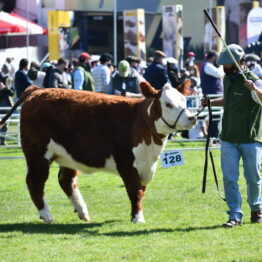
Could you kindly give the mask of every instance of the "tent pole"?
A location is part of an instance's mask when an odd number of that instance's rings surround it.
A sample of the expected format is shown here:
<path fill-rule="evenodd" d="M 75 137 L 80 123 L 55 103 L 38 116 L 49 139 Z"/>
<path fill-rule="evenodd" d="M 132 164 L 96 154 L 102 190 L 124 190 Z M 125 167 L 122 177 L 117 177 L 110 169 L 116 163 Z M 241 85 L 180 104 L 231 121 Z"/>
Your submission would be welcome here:
<path fill-rule="evenodd" d="M 209 37 L 209 51 L 213 50 L 212 49 L 212 35 L 211 37 L 212 33 L 212 29 L 210 25 L 209 30 L 210 30 L 209 35 L 210 39 Z M 212 10 L 212 0 L 209 0 L 209 12 L 211 15 L 212 18 L 212 13 L 213 15 Z"/>
<path fill-rule="evenodd" d="M 27 0 L 26 5 L 26 15 L 27 21 L 26 36 L 26 41 L 27 55 L 27 59 L 29 59 L 29 23 L 28 25 L 29 17 L 29 0 Z"/>
<path fill-rule="evenodd" d="M 114 14 L 113 19 L 114 17 L 113 21 L 114 19 L 113 25 L 114 23 L 114 64 L 117 65 L 117 0 L 114 0 Z"/>

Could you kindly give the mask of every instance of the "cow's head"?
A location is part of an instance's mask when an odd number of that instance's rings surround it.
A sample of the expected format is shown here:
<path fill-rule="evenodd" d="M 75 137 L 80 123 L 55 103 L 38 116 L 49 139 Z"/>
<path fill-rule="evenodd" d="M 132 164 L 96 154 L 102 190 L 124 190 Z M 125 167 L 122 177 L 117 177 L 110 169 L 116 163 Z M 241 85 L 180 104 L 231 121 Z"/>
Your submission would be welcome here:
<path fill-rule="evenodd" d="M 196 122 L 196 120 L 186 107 L 186 100 L 185 96 L 176 89 L 172 87 L 169 83 L 166 83 L 162 90 L 157 91 L 147 82 L 141 82 L 140 87 L 143 94 L 146 98 L 153 98 L 151 102 L 147 111 L 150 117 L 155 121 L 155 125 L 158 133 L 163 134 L 168 134 L 177 130 L 186 130 L 191 128 Z M 191 80 L 187 80 L 180 85 L 180 90 L 185 90 L 190 84 Z"/>

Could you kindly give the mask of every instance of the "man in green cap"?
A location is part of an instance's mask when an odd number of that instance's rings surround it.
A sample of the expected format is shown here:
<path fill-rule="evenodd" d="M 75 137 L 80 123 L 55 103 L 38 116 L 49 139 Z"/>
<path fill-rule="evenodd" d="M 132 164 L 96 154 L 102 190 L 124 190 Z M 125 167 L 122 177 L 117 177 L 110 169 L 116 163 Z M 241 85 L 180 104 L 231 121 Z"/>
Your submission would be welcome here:
<path fill-rule="evenodd" d="M 247 185 L 247 200 L 251 210 L 251 223 L 262 223 L 262 212 L 261 183 L 260 168 L 262 152 L 262 81 L 253 73 L 249 71 L 245 64 L 245 55 L 243 50 L 239 45 L 231 44 L 228 47 L 248 80 L 245 80 L 238 70 L 231 56 L 226 48 L 222 50 L 217 59 L 217 65 L 223 65 L 225 74 L 224 81 L 224 97 L 211 100 L 211 106 L 224 106 L 224 113 L 222 121 L 221 144 L 221 162 L 226 200 L 229 209 L 228 214 L 230 219 L 222 226 L 226 228 L 231 228 L 242 224 L 243 213 L 241 209 L 242 200 L 238 185 L 239 173 L 239 166 L 240 158 L 242 158 L 245 178 Z M 202 105 L 206 105 L 207 101 L 203 98 Z"/>
<path fill-rule="evenodd" d="M 125 60 L 121 60 L 118 65 L 118 69 L 114 75 L 113 75 L 109 86 L 109 90 L 108 92 L 109 94 L 122 95 L 128 97 L 132 97 L 141 98 L 143 97 L 141 93 L 139 88 L 139 84 L 142 79 L 142 78 L 139 74 L 135 69 L 130 67 L 130 64 Z"/>

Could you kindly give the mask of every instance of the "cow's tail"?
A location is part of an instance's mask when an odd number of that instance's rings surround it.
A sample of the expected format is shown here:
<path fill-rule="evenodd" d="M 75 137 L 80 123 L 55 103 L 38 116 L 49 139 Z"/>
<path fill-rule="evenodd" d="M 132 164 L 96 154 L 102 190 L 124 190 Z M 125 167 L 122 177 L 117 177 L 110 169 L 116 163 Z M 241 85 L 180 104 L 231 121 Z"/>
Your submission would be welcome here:
<path fill-rule="evenodd" d="M 23 103 L 30 94 L 36 90 L 40 89 L 39 88 L 35 86 L 31 86 L 33 87 L 28 88 L 24 91 L 22 95 L 16 102 L 13 106 L 8 112 L 2 119 L 0 122 L 0 128 L 2 128 L 8 119 L 17 108 L 17 107 Z"/>

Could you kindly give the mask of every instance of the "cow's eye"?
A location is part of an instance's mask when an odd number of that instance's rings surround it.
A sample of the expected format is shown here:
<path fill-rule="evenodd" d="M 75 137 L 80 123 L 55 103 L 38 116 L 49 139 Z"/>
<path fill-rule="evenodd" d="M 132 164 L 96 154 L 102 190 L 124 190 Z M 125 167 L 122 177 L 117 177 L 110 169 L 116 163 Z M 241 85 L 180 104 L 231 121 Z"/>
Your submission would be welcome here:
<path fill-rule="evenodd" d="M 166 107 L 170 108 L 171 110 L 173 107 L 173 105 L 167 102 L 166 103 Z"/>

